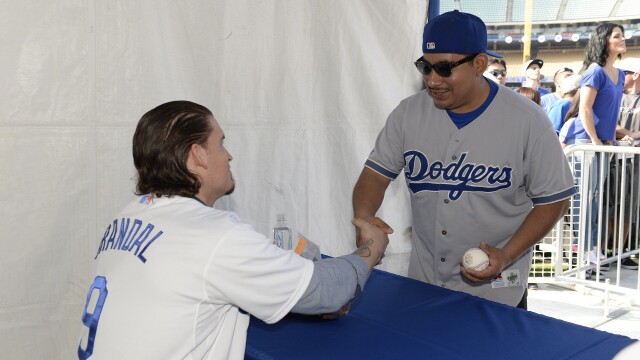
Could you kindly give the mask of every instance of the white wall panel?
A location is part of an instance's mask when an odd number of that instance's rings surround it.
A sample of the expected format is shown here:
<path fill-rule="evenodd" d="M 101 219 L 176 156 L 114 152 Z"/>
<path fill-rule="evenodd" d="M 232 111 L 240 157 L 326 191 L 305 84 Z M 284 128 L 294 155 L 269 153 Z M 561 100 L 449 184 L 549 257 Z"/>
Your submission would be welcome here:
<path fill-rule="evenodd" d="M 351 204 L 351 190 L 387 116 L 400 100 L 420 89 L 420 79 L 411 62 L 420 54 L 421 34 L 427 2 L 423 0 L 277 0 L 257 1 L 187 0 L 183 1 L 63 0 L 53 2 L 0 0 L 0 79 L 0 230 L 0 345 L 5 359 L 74 359 L 91 262 L 106 222 L 132 197 L 134 185 L 130 138 L 141 114 L 166 101 L 186 98 L 211 108 L 227 135 L 226 145 L 234 157 L 231 167 L 237 180 L 237 192 L 216 202 L 217 207 L 234 210 L 261 232 L 268 234 L 278 212 L 285 212 L 293 228 L 319 243 L 326 254 L 339 255 L 354 250 Z M 406 186 L 401 178 L 389 188 L 380 215 L 396 228 L 388 251 L 392 253 L 410 251 L 409 237 L 406 230 L 410 221 Z"/>
<path fill-rule="evenodd" d="M 2 81 L 0 88 L 0 124 L 21 125 L 69 125 L 82 123 L 87 120 L 87 104 L 90 100 L 87 95 L 87 10 L 86 1 L 58 1 L 52 2 L 3 0 L 0 4 L 0 42 L 3 54 L 0 58 L 0 77 Z"/>
<path fill-rule="evenodd" d="M 0 168 L 2 172 L 0 179 L 0 196 L 3 200 L 0 209 L 1 228 L 0 255 L 0 346 L 4 359 L 48 358 L 53 346 L 59 346 L 64 338 L 67 347 L 76 330 L 69 327 L 72 318 L 77 319 L 86 294 L 86 275 L 95 235 L 96 195 L 95 189 L 96 177 L 95 154 L 96 144 L 94 131 L 89 128 L 20 127 L 16 128 L 2 127 L 0 134 Z"/>

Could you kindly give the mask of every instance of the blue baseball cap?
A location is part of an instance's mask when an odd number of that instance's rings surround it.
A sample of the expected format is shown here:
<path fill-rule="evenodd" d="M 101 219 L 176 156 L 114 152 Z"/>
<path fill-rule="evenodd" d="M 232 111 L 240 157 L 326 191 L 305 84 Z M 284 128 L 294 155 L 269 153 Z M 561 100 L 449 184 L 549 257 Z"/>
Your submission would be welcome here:
<path fill-rule="evenodd" d="M 466 54 L 485 53 L 493 57 L 502 58 L 502 56 L 487 50 L 487 33 L 485 24 L 480 18 L 474 15 L 455 10 L 453 11 L 444 13 L 434 18 L 425 25 L 423 35 L 423 42 L 422 47 L 423 53 L 443 53 Z"/>

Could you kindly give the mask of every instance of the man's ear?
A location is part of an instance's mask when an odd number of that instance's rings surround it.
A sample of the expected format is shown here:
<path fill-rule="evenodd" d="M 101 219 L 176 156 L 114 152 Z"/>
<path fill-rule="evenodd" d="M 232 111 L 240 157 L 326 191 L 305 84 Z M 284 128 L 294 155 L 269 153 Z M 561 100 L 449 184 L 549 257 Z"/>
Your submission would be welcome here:
<path fill-rule="evenodd" d="M 488 67 L 488 63 L 489 59 L 487 54 L 481 53 L 476 56 L 476 57 L 473 62 L 477 74 L 481 75 L 485 72 Z"/>
<path fill-rule="evenodd" d="M 191 172 L 196 173 L 198 168 L 207 168 L 208 166 L 206 151 L 201 145 L 197 144 L 192 144 L 189 150 L 187 157 L 187 167 Z"/>

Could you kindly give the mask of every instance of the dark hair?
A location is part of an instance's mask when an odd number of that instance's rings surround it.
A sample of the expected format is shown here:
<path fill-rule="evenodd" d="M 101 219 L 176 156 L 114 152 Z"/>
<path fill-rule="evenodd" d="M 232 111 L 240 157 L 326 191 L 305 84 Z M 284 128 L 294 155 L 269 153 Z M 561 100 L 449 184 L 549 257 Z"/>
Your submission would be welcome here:
<path fill-rule="evenodd" d="M 525 96 L 533 101 L 537 104 L 540 105 L 540 95 L 539 91 L 529 87 L 521 87 L 517 89 L 517 92 Z"/>
<path fill-rule="evenodd" d="M 580 95 L 580 91 L 576 91 L 576 92 L 573 98 L 572 103 L 565 116 L 563 120 L 563 123 L 567 121 L 572 118 L 577 117 L 579 113 Z"/>
<path fill-rule="evenodd" d="M 623 26 L 613 23 L 606 22 L 600 25 L 592 32 L 585 50 L 585 56 L 581 72 L 584 72 L 592 63 L 596 63 L 601 66 L 605 66 L 608 55 L 608 40 L 612 33 L 615 27 L 619 27 L 624 34 L 624 30 Z M 617 58 L 621 58 L 620 53 Z"/>
<path fill-rule="evenodd" d="M 497 58 L 491 58 L 489 61 L 488 65 L 492 65 L 497 63 L 498 64 L 502 65 L 505 69 L 505 71 L 507 70 L 507 66 L 505 60 Z"/>
<path fill-rule="evenodd" d="M 201 184 L 197 177 L 188 170 L 186 163 L 189 150 L 193 144 L 205 144 L 212 130 L 210 119 L 214 115 L 206 107 L 189 101 L 174 101 L 160 105 L 144 114 L 138 124 L 133 137 L 133 156 L 134 164 L 137 170 L 137 184 L 135 193 L 139 195 L 152 194 L 159 197 L 177 195 L 189 197 L 193 196 L 199 191 Z"/>
<path fill-rule="evenodd" d="M 563 67 L 555 72 L 554 77 L 554 82 L 557 82 L 558 80 L 558 76 L 563 73 L 565 72 L 569 72 L 573 73 L 573 70 L 569 68 L 565 67 Z"/>

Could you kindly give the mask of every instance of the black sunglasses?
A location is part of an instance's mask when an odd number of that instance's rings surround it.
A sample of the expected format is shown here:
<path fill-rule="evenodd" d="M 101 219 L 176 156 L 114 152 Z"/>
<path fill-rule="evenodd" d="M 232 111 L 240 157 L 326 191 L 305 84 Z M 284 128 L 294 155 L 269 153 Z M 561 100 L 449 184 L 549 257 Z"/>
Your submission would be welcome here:
<path fill-rule="evenodd" d="M 624 73 L 626 75 L 631 75 L 635 73 L 633 71 L 629 71 L 625 70 Z"/>
<path fill-rule="evenodd" d="M 414 63 L 419 72 L 424 75 L 429 75 L 433 69 L 440 77 L 447 77 L 451 76 L 453 68 L 465 63 L 473 60 L 479 54 L 472 54 L 458 61 L 454 62 L 439 62 L 435 64 L 431 64 L 423 59 L 422 57 L 418 58 Z"/>
<path fill-rule="evenodd" d="M 496 77 L 500 75 L 504 77 L 506 76 L 506 71 L 504 70 L 493 70 L 489 73 Z"/>

